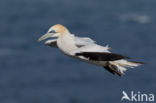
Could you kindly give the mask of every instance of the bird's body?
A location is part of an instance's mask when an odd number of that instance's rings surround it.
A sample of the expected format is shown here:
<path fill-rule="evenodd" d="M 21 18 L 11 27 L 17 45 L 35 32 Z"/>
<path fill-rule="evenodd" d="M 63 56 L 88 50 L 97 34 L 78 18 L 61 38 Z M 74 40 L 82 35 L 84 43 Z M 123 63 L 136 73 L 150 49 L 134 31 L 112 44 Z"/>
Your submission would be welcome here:
<path fill-rule="evenodd" d="M 86 37 L 77 37 L 73 34 L 70 33 L 67 28 L 62 25 L 58 24 L 53 26 L 49 29 L 49 30 L 47 34 L 43 35 L 39 40 L 40 41 L 48 38 L 57 37 L 57 39 L 48 40 L 44 43 L 47 45 L 53 47 L 58 48 L 65 54 L 72 57 L 82 60 L 86 62 L 100 66 L 105 67 L 105 69 L 114 74 L 117 73 L 120 77 L 126 69 L 126 67 L 128 67 L 132 68 L 138 66 L 143 63 L 137 62 L 127 61 L 128 57 L 123 56 L 118 54 L 112 53 L 108 50 L 111 49 L 107 46 L 101 46 L 95 43 L 96 42 L 91 39 Z"/>
<path fill-rule="evenodd" d="M 73 49 L 74 50 L 78 49 L 78 47 L 76 47 L 73 35 L 68 34 L 64 34 L 66 35 L 62 35 L 60 38 L 56 39 L 58 40 L 56 41 L 58 46 L 61 50 L 61 52 L 62 50 L 65 54 L 70 55 L 70 53 Z"/>

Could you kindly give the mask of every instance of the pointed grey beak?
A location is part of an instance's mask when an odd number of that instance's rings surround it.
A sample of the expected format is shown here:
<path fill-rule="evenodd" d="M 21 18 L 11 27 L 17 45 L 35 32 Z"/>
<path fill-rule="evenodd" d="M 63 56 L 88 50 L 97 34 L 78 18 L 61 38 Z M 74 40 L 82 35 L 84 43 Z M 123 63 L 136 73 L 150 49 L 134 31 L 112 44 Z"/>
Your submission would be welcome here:
<path fill-rule="evenodd" d="M 38 43 L 39 42 L 48 38 L 52 36 L 52 33 L 47 33 L 45 34 L 38 39 Z"/>

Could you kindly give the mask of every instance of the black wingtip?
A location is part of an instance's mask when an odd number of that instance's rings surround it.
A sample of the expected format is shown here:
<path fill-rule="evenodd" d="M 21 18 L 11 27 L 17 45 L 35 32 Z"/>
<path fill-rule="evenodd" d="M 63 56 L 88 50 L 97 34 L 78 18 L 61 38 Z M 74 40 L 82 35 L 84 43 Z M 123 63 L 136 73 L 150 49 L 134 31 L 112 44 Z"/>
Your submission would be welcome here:
<path fill-rule="evenodd" d="M 121 77 L 122 77 L 123 74 L 116 69 L 116 66 L 113 65 L 108 63 L 107 66 L 104 66 L 105 69 L 114 75 L 116 74 Z"/>
<path fill-rule="evenodd" d="M 77 56 L 83 56 L 87 58 L 90 58 L 91 60 L 102 61 L 113 61 L 123 59 L 131 59 L 129 57 L 123 56 L 119 54 L 112 53 L 102 52 L 82 52 L 74 54 Z"/>
<path fill-rule="evenodd" d="M 80 56 L 84 54 L 81 53 L 76 53 L 75 56 Z"/>

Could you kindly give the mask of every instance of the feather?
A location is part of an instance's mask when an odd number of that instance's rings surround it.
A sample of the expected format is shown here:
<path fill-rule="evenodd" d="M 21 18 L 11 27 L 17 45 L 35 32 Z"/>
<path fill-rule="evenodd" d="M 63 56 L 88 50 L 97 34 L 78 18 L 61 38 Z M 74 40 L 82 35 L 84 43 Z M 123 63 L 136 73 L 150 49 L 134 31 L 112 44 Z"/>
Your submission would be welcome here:
<path fill-rule="evenodd" d="M 113 61 L 123 59 L 130 59 L 128 57 L 113 53 L 99 52 L 82 52 L 80 53 L 76 53 L 76 56 L 83 56 L 90 59 L 90 60 L 103 61 Z"/>

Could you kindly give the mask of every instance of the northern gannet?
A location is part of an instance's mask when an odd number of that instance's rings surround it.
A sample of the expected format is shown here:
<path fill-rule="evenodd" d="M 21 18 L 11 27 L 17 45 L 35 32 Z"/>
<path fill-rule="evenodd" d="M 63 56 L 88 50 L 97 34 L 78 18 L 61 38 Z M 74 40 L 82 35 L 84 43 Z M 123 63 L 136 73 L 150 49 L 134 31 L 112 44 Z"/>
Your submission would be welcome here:
<path fill-rule="evenodd" d="M 57 38 L 55 39 L 51 39 L 46 41 L 45 44 L 46 45 L 53 47 L 58 48 L 65 54 L 71 57 L 73 57 L 95 65 L 103 67 L 108 71 L 113 74 L 117 74 L 120 76 L 122 76 L 127 69 L 127 67 L 132 68 L 133 68 L 142 64 L 144 63 L 140 62 L 137 62 L 128 60 L 129 58 L 125 56 L 119 55 L 121 54 L 112 53 L 108 50 L 111 49 L 107 46 L 102 46 L 97 44 L 91 39 L 87 37 L 78 37 L 73 34 L 70 33 L 68 29 L 64 26 L 60 24 L 53 25 L 55 26 L 50 27 L 47 33 L 39 38 L 38 41 L 40 41 L 51 38 Z"/>

